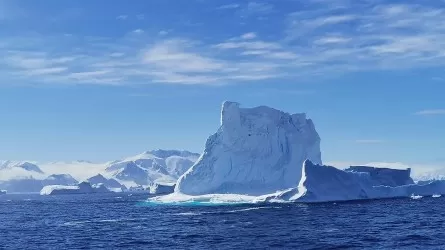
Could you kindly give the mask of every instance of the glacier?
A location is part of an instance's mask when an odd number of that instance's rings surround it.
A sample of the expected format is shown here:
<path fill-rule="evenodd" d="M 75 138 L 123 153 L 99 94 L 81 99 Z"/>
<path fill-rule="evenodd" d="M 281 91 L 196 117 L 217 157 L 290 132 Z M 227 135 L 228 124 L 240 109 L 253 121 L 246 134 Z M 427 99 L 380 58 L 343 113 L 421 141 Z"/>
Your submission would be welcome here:
<path fill-rule="evenodd" d="M 178 179 L 174 192 L 189 195 L 200 195 L 216 193 L 226 194 L 261 195 L 297 186 L 301 176 L 301 167 L 305 159 L 309 159 L 321 165 L 320 138 L 312 121 L 306 118 L 306 114 L 290 114 L 264 106 L 252 108 L 240 108 L 240 103 L 225 101 L 222 106 L 221 115 L 221 125 L 217 132 L 207 139 L 204 152 L 195 164 Z"/>

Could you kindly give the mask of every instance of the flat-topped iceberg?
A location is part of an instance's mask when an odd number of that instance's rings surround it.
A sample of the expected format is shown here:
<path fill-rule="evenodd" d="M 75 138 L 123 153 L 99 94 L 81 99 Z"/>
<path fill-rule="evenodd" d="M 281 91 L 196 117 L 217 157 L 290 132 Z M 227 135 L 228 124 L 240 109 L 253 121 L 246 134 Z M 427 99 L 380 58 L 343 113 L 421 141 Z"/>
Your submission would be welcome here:
<path fill-rule="evenodd" d="M 51 195 L 72 194 L 82 194 L 103 193 L 107 193 L 111 192 L 110 190 L 106 188 L 103 184 L 93 185 L 87 182 L 83 182 L 75 186 L 53 185 L 44 186 L 40 192 L 41 195 Z"/>
<path fill-rule="evenodd" d="M 301 167 L 305 159 L 309 159 L 321 165 L 320 138 L 312 121 L 306 118 L 306 114 L 290 114 L 271 108 L 263 106 L 252 108 L 240 108 L 240 104 L 233 102 L 224 102 L 222 106 L 221 119 L 221 125 L 218 131 L 207 139 L 204 152 L 195 164 L 184 174 L 177 181 L 175 192 L 188 195 L 225 194 L 262 195 L 297 186 L 301 176 Z"/>
<path fill-rule="evenodd" d="M 175 184 L 165 183 L 154 183 L 149 186 L 149 193 L 152 194 L 168 194 L 173 193 L 175 188 Z"/>

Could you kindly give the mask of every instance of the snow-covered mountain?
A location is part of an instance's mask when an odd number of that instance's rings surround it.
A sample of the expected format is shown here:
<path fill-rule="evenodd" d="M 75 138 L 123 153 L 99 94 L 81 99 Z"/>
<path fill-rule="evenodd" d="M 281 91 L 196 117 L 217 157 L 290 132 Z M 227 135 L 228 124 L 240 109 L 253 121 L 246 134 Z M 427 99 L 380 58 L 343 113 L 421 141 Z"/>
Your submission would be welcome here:
<path fill-rule="evenodd" d="M 179 176 L 189 169 L 199 157 L 199 154 L 193 153 L 187 151 L 171 150 L 153 150 L 122 160 L 105 163 L 95 163 L 88 161 L 56 162 L 47 162 L 43 163 L 29 162 L 0 161 L 0 189 L 8 190 L 9 193 L 32 193 L 39 192 L 44 186 L 51 185 L 61 185 L 65 186 L 76 185 L 79 180 L 88 180 L 92 185 L 102 183 L 108 188 L 120 188 L 125 189 L 134 186 L 142 185 L 147 186 L 153 183 L 175 183 Z"/>
<path fill-rule="evenodd" d="M 32 163 L 28 162 L 24 162 L 4 161 L 0 161 L 0 170 L 23 169 L 22 170 L 39 173 L 42 174 L 44 173 L 38 166 Z"/>
<path fill-rule="evenodd" d="M 179 178 L 174 192 L 191 195 L 198 195 L 214 193 L 225 193 L 258 195 L 270 193 L 297 186 L 301 176 L 301 166 L 307 158 L 321 165 L 320 138 L 312 121 L 306 118 L 306 114 L 290 114 L 271 108 L 263 106 L 252 108 L 240 108 L 238 103 L 230 102 L 223 102 L 221 117 L 221 126 L 217 132 L 208 138 L 205 147 L 205 151 L 195 165 Z"/>
<path fill-rule="evenodd" d="M 43 178 L 46 176 L 45 175 L 44 171 L 35 164 L 30 162 L 22 161 L 0 161 L 0 181 L 11 180 L 9 179 L 20 178 Z"/>
<path fill-rule="evenodd" d="M 153 183 L 175 183 L 178 178 L 194 164 L 199 157 L 199 154 L 193 153 L 187 151 L 169 150 L 155 150 L 151 151 L 147 151 L 141 154 L 118 161 L 113 162 L 108 165 L 106 169 L 106 174 L 111 176 L 127 186 L 127 187 L 141 185 L 149 185 Z"/>
<path fill-rule="evenodd" d="M 73 178 L 70 174 L 54 174 L 49 176 L 42 181 L 45 186 L 48 185 L 65 185 L 69 186 L 71 185 L 75 185 L 79 182 L 77 180 Z"/>
<path fill-rule="evenodd" d="M 116 180 L 111 178 L 109 179 L 105 178 L 102 174 L 98 174 L 94 176 L 87 179 L 86 181 L 92 185 L 96 185 L 103 184 L 106 188 L 111 189 L 117 189 L 126 190 L 126 187 L 120 183 Z"/>

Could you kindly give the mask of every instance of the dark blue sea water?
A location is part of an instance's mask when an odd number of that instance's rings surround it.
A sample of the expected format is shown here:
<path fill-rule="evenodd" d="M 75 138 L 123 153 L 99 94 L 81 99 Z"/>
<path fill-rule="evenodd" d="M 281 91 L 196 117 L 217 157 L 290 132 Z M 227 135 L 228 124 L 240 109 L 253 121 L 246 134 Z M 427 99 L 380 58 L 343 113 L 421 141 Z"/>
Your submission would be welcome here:
<path fill-rule="evenodd" d="M 69 195 L 64 196 L 8 195 L 0 196 L 0 249 L 190 249 L 430 249 L 445 249 L 445 198 L 400 199 L 358 202 L 315 204 L 276 204 L 205 206 L 173 206 L 146 204 L 147 195 L 112 194 L 114 195 Z"/>

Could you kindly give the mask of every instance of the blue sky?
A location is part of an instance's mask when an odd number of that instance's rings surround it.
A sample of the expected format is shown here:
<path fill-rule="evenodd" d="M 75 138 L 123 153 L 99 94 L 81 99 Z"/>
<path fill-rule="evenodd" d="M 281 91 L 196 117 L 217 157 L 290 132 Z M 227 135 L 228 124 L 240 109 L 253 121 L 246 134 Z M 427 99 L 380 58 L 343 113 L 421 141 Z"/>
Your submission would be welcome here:
<path fill-rule="evenodd" d="M 436 0 L 413 1 L 351 0 L 207 1 L 150 0 L 112 1 L 0 0 L 0 159 L 29 159 L 41 161 L 86 159 L 95 161 L 112 160 L 154 148 L 175 148 L 201 152 L 206 139 L 219 125 L 220 104 L 225 100 L 239 101 L 244 107 L 267 105 L 292 113 L 305 112 L 312 118 L 322 139 L 323 160 L 327 162 L 350 163 L 386 162 L 412 166 L 445 166 L 445 72 L 445 2 Z"/>

